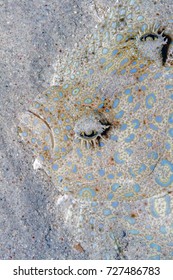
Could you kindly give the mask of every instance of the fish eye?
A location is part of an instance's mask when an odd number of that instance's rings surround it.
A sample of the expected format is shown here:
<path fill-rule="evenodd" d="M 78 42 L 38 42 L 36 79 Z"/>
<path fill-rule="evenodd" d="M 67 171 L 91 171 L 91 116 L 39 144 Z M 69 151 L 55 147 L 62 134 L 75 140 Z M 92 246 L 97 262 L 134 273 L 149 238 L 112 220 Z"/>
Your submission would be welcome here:
<path fill-rule="evenodd" d="M 102 114 L 95 112 L 90 112 L 86 115 L 85 115 L 76 122 L 74 129 L 75 135 L 75 139 L 76 139 L 80 140 L 81 144 L 87 147 L 88 148 L 92 146 L 96 147 L 99 143 L 100 139 L 106 140 L 104 138 L 104 136 L 109 129 L 110 127 L 110 125 L 106 119 Z"/>
<path fill-rule="evenodd" d="M 151 40 L 152 39 L 153 40 L 157 40 L 158 39 L 158 35 L 154 33 L 147 33 L 143 35 L 140 37 L 141 42 L 142 41 Z"/>
<path fill-rule="evenodd" d="M 83 131 L 80 133 L 80 137 L 86 139 L 93 139 L 97 137 L 98 136 L 98 132 L 96 130 L 92 130 L 87 132 Z"/>

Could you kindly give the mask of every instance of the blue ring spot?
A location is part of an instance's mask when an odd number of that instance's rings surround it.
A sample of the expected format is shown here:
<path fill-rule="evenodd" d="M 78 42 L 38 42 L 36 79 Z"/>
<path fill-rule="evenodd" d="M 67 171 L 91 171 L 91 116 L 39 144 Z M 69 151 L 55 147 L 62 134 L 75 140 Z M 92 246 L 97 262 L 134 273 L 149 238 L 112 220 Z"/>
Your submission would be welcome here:
<path fill-rule="evenodd" d="M 152 142 L 148 142 L 147 145 L 148 147 L 152 147 L 153 143 Z"/>
<path fill-rule="evenodd" d="M 125 197 L 133 197 L 135 195 L 131 192 L 124 194 Z"/>
<path fill-rule="evenodd" d="M 77 171 L 77 167 L 78 166 L 74 165 L 72 171 L 74 173 L 78 172 Z"/>
<path fill-rule="evenodd" d="M 103 210 L 103 214 L 104 216 L 108 216 L 112 213 L 110 209 L 108 208 Z"/>
<path fill-rule="evenodd" d="M 121 72 L 122 76 L 124 73 L 125 75 L 126 69 L 123 69 Z"/>
<path fill-rule="evenodd" d="M 134 225 L 136 222 L 137 221 L 133 218 L 129 216 L 127 216 L 124 218 L 129 224 Z"/>
<path fill-rule="evenodd" d="M 173 85 L 169 84 L 164 87 L 168 90 L 173 88 Z"/>
<path fill-rule="evenodd" d="M 66 125 L 66 130 L 71 130 L 72 128 L 69 124 L 67 127 Z"/>
<path fill-rule="evenodd" d="M 52 167 L 53 170 L 56 171 L 58 170 L 58 164 L 53 164 Z"/>
<path fill-rule="evenodd" d="M 173 137 L 173 128 L 169 129 L 168 133 L 170 137 Z"/>
<path fill-rule="evenodd" d="M 120 64 L 122 66 L 128 62 L 129 60 L 130 59 L 126 58 L 122 60 Z"/>
<path fill-rule="evenodd" d="M 160 226 L 160 227 L 159 231 L 163 234 L 166 234 L 167 232 L 166 227 L 164 226 Z"/>
<path fill-rule="evenodd" d="M 127 128 L 127 124 L 125 123 L 123 123 L 120 128 L 121 131 L 123 131 Z"/>
<path fill-rule="evenodd" d="M 161 250 L 161 246 L 155 243 L 151 243 L 150 246 L 150 248 L 156 249 L 159 253 Z"/>
<path fill-rule="evenodd" d="M 61 176 L 56 177 L 58 178 L 58 183 L 61 183 L 63 181 L 63 177 Z"/>
<path fill-rule="evenodd" d="M 125 9 L 121 9 L 119 12 L 120 15 L 125 15 L 126 14 L 126 10 Z"/>
<path fill-rule="evenodd" d="M 35 106 L 35 108 L 39 108 L 40 106 L 40 104 L 36 103 Z"/>
<path fill-rule="evenodd" d="M 112 62 L 110 63 L 103 68 L 106 70 L 108 70 L 110 68 L 112 68 L 110 67 L 114 64 Z"/>
<path fill-rule="evenodd" d="M 106 145 L 102 142 L 99 142 L 99 147 L 102 147 Z"/>
<path fill-rule="evenodd" d="M 59 129 L 57 128 L 54 129 L 55 134 L 59 134 Z"/>
<path fill-rule="evenodd" d="M 173 123 L 173 113 L 171 114 L 170 115 L 168 121 L 169 123 Z"/>
<path fill-rule="evenodd" d="M 112 207 L 116 208 L 119 204 L 119 202 L 117 201 L 113 201 L 115 202 L 112 202 L 111 206 L 112 204 Z"/>
<path fill-rule="evenodd" d="M 141 82 L 142 81 L 148 77 L 148 74 L 146 73 L 144 74 L 139 77 L 139 81 Z"/>
<path fill-rule="evenodd" d="M 137 68 L 134 68 L 130 70 L 130 73 L 136 73 L 137 72 Z"/>
<path fill-rule="evenodd" d="M 109 193 L 107 197 L 108 199 L 109 200 L 113 200 L 111 199 L 115 196 L 114 195 L 113 193 Z"/>
<path fill-rule="evenodd" d="M 56 152 L 59 152 L 59 147 L 56 146 L 54 149 Z"/>
<path fill-rule="evenodd" d="M 89 173 L 85 175 L 85 178 L 88 180 L 94 180 L 94 177 L 92 173 Z"/>
<path fill-rule="evenodd" d="M 102 108 L 104 105 L 104 103 L 100 103 L 102 104 L 99 104 L 98 108 Z"/>
<path fill-rule="evenodd" d="M 59 92 L 59 96 L 62 97 L 63 97 L 63 93 L 61 92 Z"/>
<path fill-rule="evenodd" d="M 118 42 L 122 40 L 123 38 L 124 37 L 120 34 L 119 33 L 116 37 L 116 39 Z"/>
<path fill-rule="evenodd" d="M 134 140 L 135 136 L 135 134 L 131 133 L 133 134 L 130 134 L 126 139 L 125 137 L 125 142 L 128 143 Z"/>
<path fill-rule="evenodd" d="M 147 24 L 143 24 L 141 28 L 141 31 L 144 32 L 145 32 L 148 27 L 148 25 Z"/>
<path fill-rule="evenodd" d="M 171 145 L 170 144 L 166 142 L 165 144 L 165 148 L 166 150 L 170 150 L 171 149 Z"/>
<path fill-rule="evenodd" d="M 23 133 L 22 131 L 22 136 L 25 137 L 29 134 L 28 133 L 24 131 Z"/>
<path fill-rule="evenodd" d="M 141 86 L 141 90 L 144 91 L 146 90 L 146 86 Z"/>
<path fill-rule="evenodd" d="M 99 171 L 98 169 L 98 172 L 101 177 L 105 175 L 105 170 L 104 169 L 100 169 Z"/>
<path fill-rule="evenodd" d="M 139 15 L 137 18 L 138 21 L 141 21 L 145 18 L 141 15 Z"/>
<path fill-rule="evenodd" d="M 90 156 L 88 156 L 86 160 L 86 162 L 87 166 L 91 166 L 92 164 L 92 157 Z"/>
<path fill-rule="evenodd" d="M 115 99 L 113 103 L 112 108 L 116 108 L 118 105 L 120 101 L 118 98 L 116 99 Z"/>
<path fill-rule="evenodd" d="M 139 120 L 138 119 L 134 119 L 133 121 L 132 119 L 132 123 L 134 128 L 135 129 L 139 128 L 140 124 Z"/>
<path fill-rule="evenodd" d="M 147 140 L 148 139 L 152 139 L 154 137 L 149 133 L 147 134 L 146 135 Z"/>
<path fill-rule="evenodd" d="M 169 74 L 165 76 L 165 79 L 169 80 L 167 79 L 173 79 L 173 74 Z"/>
<path fill-rule="evenodd" d="M 160 164 L 164 167 L 164 166 L 168 166 L 172 174 L 171 174 L 169 178 L 168 177 L 166 182 L 164 177 L 162 182 L 162 180 L 161 180 L 160 176 L 156 177 L 155 179 L 156 183 L 160 185 L 162 187 L 166 187 L 170 186 L 173 181 L 173 163 L 172 163 L 169 161 L 165 159 L 163 159 Z"/>
<path fill-rule="evenodd" d="M 163 73 L 159 72 L 155 74 L 153 78 L 156 79 L 160 78 L 162 75 L 162 74 Z"/>
<path fill-rule="evenodd" d="M 118 23 L 114 22 L 112 24 L 112 28 L 116 28 L 117 24 Z"/>
<path fill-rule="evenodd" d="M 158 126 L 155 125 L 151 123 L 150 125 L 149 123 L 149 126 L 152 130 L 157 131 L 158 131 Z"/>
<path fill-rule="evenodd" d="M 107 178 L 108 176 L 108 179 L 113 179 L 114 177 L 114 175 L 112 174 L 108 174 Z"/>
<path fill-rule="evenodd" d="M 115 152 L 114 157 L 114 161 L 119 164 L 124 164 L 125 161 L 121 159 L 120 160 L 119 153 L 120 152 Z"/>
<path fill-rule="evenodd" d="M 83 156 L 83 155 L 80 148 L 77 148 L 76 151 L 79 158 L 82 158 Z"/>
<path fill-rule="evenodd" d="M 145 238 L 150 241 L 151 240 L 153 239 L 153 236 L 151 235 L 146 235 Z"/>
<path fill-rule="evenodd" d="M 155 94 L 152 93 L 150 94 L 146 97 L 146 107 L 149 109 L 153 108 L 154 103 L 156 102 L 156 98 Z"/>
<path fill-rule="evenodd" d="M 78 94 L 80 90 L 79 88 L 75 88 L 72 92 L 72 96 L 73 94 L 74 96 Z"/>
<path fill-rule="evenodd" d="M 128 155 L 131 156 L 133 154 L 133 150 L 129 148 L 126 148 L 125 150 Z"/>
<path fill-rule="evenodd" d="M 82 195 L 88 194 L 92 197 L 96 196 L 96 194 L 94 190 L 88 187 L 84 187 L 84 188 L 80 190 L 78 194 L 80 195 L 78 196 L 84 196 Z"/>
<path fill-rule="evenodd" d="M 108 53 L 108 49 L 107 48 L 103 48 L 102 52 L 103 54 L 107 54 Z"/>
<path fill-rule="evenodd" d="M 133 96 L 131 94 L 128 98 L 128 103 L 132 103 L 133 101 Z"/>
<path fill-rule="evenodd" d="M 139 193 L 140 191 L 140 185 L 139 184 L 135 184 L 133 187 L 135 192 Z"/>
<path fill-rule="evenodd" d="M 127 19 L 131 19 L 132 18 L 132 14 L 131 13 L 127 15 Z"/>
<path fill-rule="evenodd" d="M 101 64 L 104 64 L 106 61 L 106 59 L 104 58 L 102 58 L 99 60 Z"/>
<path fill-rule="evenodd" d="M 118 136 L 114 135 L 112 135 L 111 134 L 110 139 L 114 141 L 118 141 Z"/>
<path fill-rule="evenodd" d="M 118 52 L 118 50 L 116 48 L 114 51 L 113 49 L 112 55 L 115 56 Z"/>
<path fill-rule="evenodd" d="M 94 70 L 93 69 L 89 69 L 89 73 L 91 76 L 94 72 Z"/>
<path fill-rule="evenodd" d="M 132 230 L 128 230 L 128 233 L 135 235 L 139 234 L 141 232 L 139 230 L 133 229 Z"/>
<path fill-rule="evenodd" d="M 139 101 L 135 106 L 133 110 L 133 112 L 135 112 L 139 109 L 141 104 L 140 103 Z"/>
<path fill-rule="evenodd" d="M 122 110 L 118 112 L 115 116 L 116 119 L 119 119 L 123 117 L 124 113 L 124 111 Z"/>
<path fill-rule="evenodd" d="M 156 116 L 155 118 L 156 122 L 161 123 L 163 119 L 162 116 Z"/>
<path fill-rule="evenodd" d="M 88 98 L 84 100 L 84 103 L 87 104 L 91 104 L 92 103 L 92 99 Z"/>
<path fill-rule="evenodd" d="M 124 93 L 127 95 L 131 93 L 131 88 L 130 90 L 129 88 L 125 90 Z"/>
<path fill-rule="evenodd" d="M 114 193 L 120 186 L 118 183 L 114 183 L 111 188 Z"/>
<path fill-rule="evenodd" d="M 140 68 L 143 68 L 145 65 L 144 64 L 140 64 Z"/>
<path fill-rule="evenodd" d="M 68 136 L 66 135 L 64 135 L 64 141 L 68 141 Z"/>
<path fill-rule="evenodd" d="M 31 141 L 33 144 L 36 142 L 36 138 L 32 138 Z"/>
<path fill-rule="evenodd" d="M 70 86 L 67 84 L 62 87 L 65 89 L 66 89 Z"/>
<path fill-rule="evenodd" d="M 138 170 L 138 174 L 140 174 L 144 171 L 145 171 L 147 167 L 146 166 L 144 163 L 142 164 L 141 165 Z"/>

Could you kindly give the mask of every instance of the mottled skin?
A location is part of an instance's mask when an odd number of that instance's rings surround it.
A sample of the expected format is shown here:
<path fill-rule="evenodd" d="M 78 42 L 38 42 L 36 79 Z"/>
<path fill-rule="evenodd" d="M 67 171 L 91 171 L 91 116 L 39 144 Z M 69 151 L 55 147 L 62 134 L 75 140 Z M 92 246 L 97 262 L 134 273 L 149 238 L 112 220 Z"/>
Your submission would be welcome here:
<path fill-rule="evenodd" d="M 74 54 L 67 66 L 67 83 L 49 88 L 35 100 L 29 110 L 22 116 L 19 131 L 25 141 L 31 144 L 37 159 L 59 189 L 66 195 L 58 205 L 58 211 L 61 211 L 73 237 L 75 248 L 82 248 L 88 251 L 90 259 L 121 259 L 125 258 L 134 259 L 171 259 L 173 255 L 173 225 L 172 221 L 173 205 L 173 159 L 172 152 L 173 140 L 172 85 L 173 72 L 170 65 L 162 65 L 161 49 L 165 41 L 164 36 L 156 38 L 155 56 L 145 57 L 150 40 L 145 42 L 139 40 L 138 30 L 133 31 L 129 36 L 128 25 L 118 32 L 114 36 L 109 29 L 110 24 L 117 18 L 108 18 L 104 31 L 100 28 L 97 33 L 87 43 L 94 47 L 94 55 L 88 54 L 89 60 L 83 60 L 83 51 L 80 46 L 81 60 L 72 70 L 71 66 L 76 59 Z M 102 33 L 110 32 L 109 40 L 101 39 Z M 150 33 L 150 27 L 140 36 Z M 154 40 L 152 39 L 152 50 L 154 50 Z M 158 46 L 158 40 L 160 40 L 160 50 Z M 134 24 L 135 28 L 140 24 Z"/>

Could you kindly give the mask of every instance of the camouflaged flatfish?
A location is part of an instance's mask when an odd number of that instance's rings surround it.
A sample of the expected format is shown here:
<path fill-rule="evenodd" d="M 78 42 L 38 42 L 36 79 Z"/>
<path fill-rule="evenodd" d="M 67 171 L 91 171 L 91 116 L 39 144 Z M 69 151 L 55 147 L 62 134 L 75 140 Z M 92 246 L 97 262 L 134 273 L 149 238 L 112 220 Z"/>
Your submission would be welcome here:
<path fill-rule="evenodd" d="M 19 128 L 19 132 L 25 142 L 31 146 L 39 164 L 44 169 L 61 192 L 71 199 L 68 206 L 60 206 L 60 211 L 66 211 L 66 219 L 74 240 L 75 248 L 84 248 L 89 253 L 89 257 L 95 259 L 116 259 L 120 258 L 139 259 L 172 259 L 173 255 L 173 158 L 172 150 L 173 146 L 173 73 L 171 55 L 171 22 L 169 18 L 164 22 L 168 27 L 164 30 L 161 25 L 147 18 L 147 12 L 142 11 L 138 1 L 122 1 L 122 6 L 117 5 L 109 11 L 105 20 L 89 38 L 79 43 L 77 48 L 73 54 L 69 56 L 63 67 L 59 71 L 59 80 L 55 78 L 55 84 L 37 97 L 27 111 L 21 117 Z"/>

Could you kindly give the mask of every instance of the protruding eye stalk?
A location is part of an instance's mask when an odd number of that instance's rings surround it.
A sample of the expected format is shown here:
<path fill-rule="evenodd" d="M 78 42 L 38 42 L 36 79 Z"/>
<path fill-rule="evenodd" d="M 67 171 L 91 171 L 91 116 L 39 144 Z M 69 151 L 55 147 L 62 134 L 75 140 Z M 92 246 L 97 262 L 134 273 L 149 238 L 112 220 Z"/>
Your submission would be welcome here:
<path fill-rule="evenodd" d="M 106 140 L 105 139 L 104 137 L 103 137 L 109 129 L 110 127 L 110 125 L 106 119 L 101 113 L 97 112 L 90 112 L 77 121 L 74 128 L 75 136 L 75 138 L 80 140 L 82 145 L 84 144 L 87 148 L 89 148 L 94 145 L 95 149 L 97 144 L 98 146 L 100 139 Z"/>

